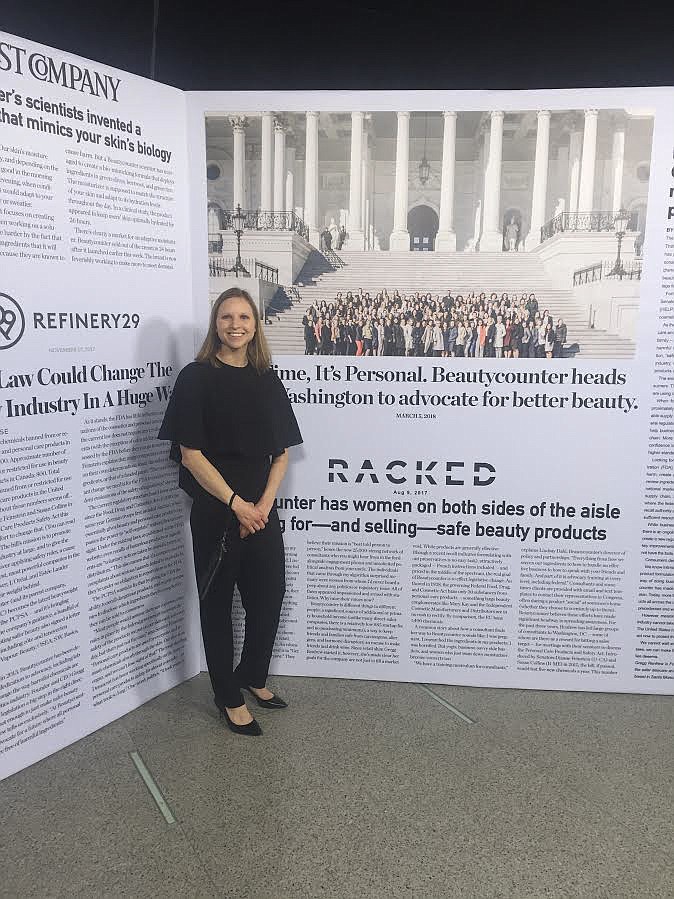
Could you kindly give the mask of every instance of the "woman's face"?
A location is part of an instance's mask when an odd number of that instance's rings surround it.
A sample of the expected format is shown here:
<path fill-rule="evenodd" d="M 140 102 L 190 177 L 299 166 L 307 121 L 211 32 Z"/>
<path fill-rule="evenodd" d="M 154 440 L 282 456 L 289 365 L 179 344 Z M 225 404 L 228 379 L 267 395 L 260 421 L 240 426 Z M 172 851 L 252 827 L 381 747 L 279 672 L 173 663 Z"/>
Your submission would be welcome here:
<path fill-rule="evenodd" d="M 232 351 L 240 350 L 246 348 L 253 339 L 255 334 L 255 322 L 254 315 L 249 303 L 241 297 L 231 297 L 221 303 L 218 310 L 216 322 L 217 334 L 222 344 Z"/>

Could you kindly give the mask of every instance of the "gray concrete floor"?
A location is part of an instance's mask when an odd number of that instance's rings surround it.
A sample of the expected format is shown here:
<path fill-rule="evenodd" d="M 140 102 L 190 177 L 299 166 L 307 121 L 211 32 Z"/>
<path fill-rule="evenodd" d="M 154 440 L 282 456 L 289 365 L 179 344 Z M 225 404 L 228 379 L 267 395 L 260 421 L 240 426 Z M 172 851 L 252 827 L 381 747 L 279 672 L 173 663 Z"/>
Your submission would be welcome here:
<path fill-rule="evenodd" d="M 270 682 L 292 705 L 287 711 L 255 710 L 265 732 L 262 738 L 235 737 L 218 722 L 206 675 L 201 675 L 44 761 L 0 783 L 0 897 L 231 897 L 235 899 L 354 899 L 526 897 L 658 897 L 674 897 L 674 753 L 673 749 L 674 697 L 498 690 L 434 686 L 431 691 L 475 721 L 469 724 L 416 684 L 279 677 Z M 176 819 L 168 825 L 132 762 L 131 751 L 140 753 Z"/>

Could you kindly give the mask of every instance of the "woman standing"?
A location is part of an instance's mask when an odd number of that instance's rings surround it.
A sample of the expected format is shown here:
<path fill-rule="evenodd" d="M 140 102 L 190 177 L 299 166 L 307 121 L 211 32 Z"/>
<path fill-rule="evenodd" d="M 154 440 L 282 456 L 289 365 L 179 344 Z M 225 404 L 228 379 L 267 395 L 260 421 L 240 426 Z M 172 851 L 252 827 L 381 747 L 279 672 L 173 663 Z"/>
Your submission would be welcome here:
<path fill-rule="evenodd" d="M 420 321 L 414 319 L 414 322 L 412 330 L 413 354 L 416 357 L 423 356 L 423 336 L 424 330 Z"/>
<path fill-rule="evenodd" d="M 408 358 L 414 355 L 413 332 L 412 320 L 405 316 L 403 327 L 405 346 L 405 354 Z"/>
<path fill-rule="evenodd" d="M 385 341 L 385 326 L 383 316 L 381 318 L 377 319 L 375 331 L 376 331 L 376 338 L 377 350 L 376 355 L 383 356 L 385 353 L 386 346 Z M 374 344 L 373 346 L 373 355 L 374 353 Z"/>
<path fill-rule="evenodd" d="M 332 331 L 328 320 L 324 321 L 319 318 L 320 343 L 319 343 L 321 355 L 332 355 L 334 348 L 331 337 Z"/>
<path fill-rule="evenodd" d="M 457 335 L 455 343 L 455 353 L 456 357 L 463 358 L 465 353 L 465 347 L 467 331 L 463 318 L 459 318 L 457 325 Z"/>
<path fill-rule="evenodd" d="M 478 337 L 476 346 L 478 358 L 483 358 L 485 355 L 485 349 L 487 326 L 486 319 L 482 317 L 478 330 Z"/>
<path fill-rule="evenodd" d="M 334 355 L 340 355 L 340 321 L 336 316 L 332 318 L 330 326 L 331 334 L 331 339 Z"/>
<path fill-rule="evenodd" d="M 544 348 L 545 356 L 548 360 L 553 358 L 554 341 L 555 333 L 552 324 L 548 321 L 544 327 Z"/>
<path fill-rule="evenodd" d="M 511 340 L 510 345 L 512 358 L 519 358 L 521 346 L 521 342 L 523 331 L 523 327 L 518 315 L 514 315 L 511 321 Z"/>
<path fill-rule="evenodd" d="M 539 323 L 538 330 L 538 341 L 537 354 L 538 358 L 544 358 L 546 354 L 546 336 L 549 326 L 547 321 L 545 318 Z"/>
<path fill-rule="evenodd" d="M 433 357 L 441 357 L 444 350 L 444 333 L 440 321 L 436 320 L 433 329 Z"/>
<path fill-rule="evenodd" d="M 363 323 L 363 319 L 359 318 L 355 324 L 355 332 L 356 356 L 358 357 L 364 355 Z"/>
<path fill-rule="evenodd" d="M 529 358 L 538 358 L 538 347 L 539 325 L 538 317 L 536 316 L 530 320 L 529 323 L 530 336 L 529 349 Z"/>
<path fill-rule="evenodd" d="M 303 323 L 305 347 L 305 355 L 314 355 L 316 348 L 315 324 L 308 314 L 303 317 Z"/>
<path fill-rule="evenodd" d="M 374 328 L 371 319 L 367 317 L 363 326 L 363 354 L 370 357 L 373 353 L 373 344 Z"/>
<path fill-rule="evenodd" d="M 246 291 L 233 287 L 222 294 L 213 305 L 208 332 L 195 361 L 180 371 L 158 437 L 172 442 L 171 458 L 179 464 L 179 485 L 194 499 L 190 517 L 197 582 L 202 586 L 226 531 L 229 546 L 200 605 L 203 642 L 216 705 L 229 728 L 237 734 L 256 735 L 263 733 L 242 699 L 242 689 L 250 692 L 261 707 L 284 708 L 287 704 L 265 687 L 285 589 L 285 566 L 283 540 L 274 500 L 289 463 L 287 448 L 303 441 L 285 389 L 271 366 L 271 358 L 254 301 Z M 239 589 L 246 614 L 244 642 L 240 662 L 234 671 L 231 605 L 235 583 Z"/>
<path fill-rule="evenodd" d="M 487 324 L 484 356 L 488 358 L 495 358 L 496 321 L 495 318 L 493 316 L 488 318 Z"/>
<path fill-rule="evenodd" d="M 473 359 L 476 355 L 476 350 L 478 335 L 478 331 L 477 324 L 474 318 L 471 317 L 467 329 L 466 346 L 467 344 L 467 356 Z"/>
<path fill-rule="evenodd" d="M 335 356 L 342 356 L 346 355 L 346 328 L 341 318 L 337 318 L 337 327 L 336 331 L 337 335 L 337 341 L 335 344 Z"/>
<path fill-rule="evenodd" d="M 356 356 L 356 328 L 352 319 L 346 322 L 345 327 L 345 336 L 346 356 Z"/>
<path fill-rule="evenodd" d="M 458 330 L 454 318 L 450 318 L 448 327 L 445 332 L 445 349 L 447 357 L 455 357 L 455 352 L 456 341 L 458 334 Z"/>
<path fill-rule="evenodd" d="M 423 355 L 426 357 L 433 357 L 434 329 L 432 322 L 428 320 L 424 320 L 423 327 L 424 328 L 422 337 Z"/>
<path fill-rule="evenodd" d="M 503 336 L 503 354 L 505 358 L 511 358 L 512 342 L 512 320 L 508 317 L 505 328 L 505 332 Z"/>

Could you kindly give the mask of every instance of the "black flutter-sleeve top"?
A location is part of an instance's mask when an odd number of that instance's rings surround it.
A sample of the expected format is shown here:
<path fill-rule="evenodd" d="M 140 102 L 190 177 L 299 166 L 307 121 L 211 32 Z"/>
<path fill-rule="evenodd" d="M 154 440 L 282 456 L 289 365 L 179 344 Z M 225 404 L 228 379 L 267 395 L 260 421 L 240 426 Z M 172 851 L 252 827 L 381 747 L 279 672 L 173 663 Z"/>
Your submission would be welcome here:
<path fill-rule="evenodd" d="M 180 464 L 180 445 L 199 450 L 220 472 L 230 486 L 246 500 L 256 502 L 264 490 L 272 458 L 281 454 L 286 448 L 302 443 L 302 437 L 287 393 L 275 371 L 270 369 L 260 375 L 250 363 L 242 368 L 221 364 L 214 366 L 207 362 L 192 362 L 182 369 L 176 380 L 158 437 L 172 442 L 170 457 Z M 179 485 L 194 499 L 209 496 L 181 463 L 179 470 Z"/>

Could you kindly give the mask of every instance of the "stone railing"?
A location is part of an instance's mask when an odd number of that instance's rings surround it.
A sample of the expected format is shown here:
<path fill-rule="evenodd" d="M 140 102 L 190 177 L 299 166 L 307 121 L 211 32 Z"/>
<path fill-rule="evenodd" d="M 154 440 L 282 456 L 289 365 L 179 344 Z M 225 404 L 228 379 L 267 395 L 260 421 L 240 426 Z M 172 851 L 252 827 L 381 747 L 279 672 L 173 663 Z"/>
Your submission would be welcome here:
<path fill-rule="evenodd" d="M 540 234 L 542 242 L 559 233 L 570 232 L 606 232 L 615 230 L 615 213 L 607 211 L 594 211 L 585 213 L 560 213 L 542 227 Z M 635 230 L 636 222 L 633 216 L 628 225 L 627 230 Z"/>
<path fill-rule="evenodd" d="M 620 280 L 641 280 L 642 264 L 640 259 L 622 263 L 617 267 L 615 261 L 600 262 L 582 269 L 576 270 L 573 274 L 573 283 L 574 287 L 601 280 L 605 278 L 616 278 Z"/>
<path fill-rule="evenodd" d="M 293 231 L 308 241 L 309 237 L 309 228 L 295 212 L 286 211 L 278 212 L 255 210 L 242 210 L 245 216 L 243 227 L 244 231 Z M 233 230 L 234 226 L 232 218 L 236 210 L 219 210 L 220 221 L 222 230 Z M 211 241 L 209 237 L 209 246 Z"/>
<path fill-rule="evenodd" d="M 321 251 L 323 255 L 333 270 L 336 270 L 340 268 L 345 267 L 347 263 L 334 251 L 326 249 Z"/>
<path fill-rule="evenodd" d="M 223 241 L 221 233 L 209 233 L 208 238 L 208 250 L 209 254 L 214 253 L 222 253 L 223 247 Z"/>
<path fill-rule="evenodd" d="M 209 256 L 209 277 L 221 277 L 231 274 L 243 277 L 254 277 L 275 284 L 279 283 L 278 279 L 279 275 L 278 269 L 257 260 L 249 258 L 239 260 L 239 266 L 237 271 L 236 261 L 234 257 L 227 257 L 213 255 Z"/>

